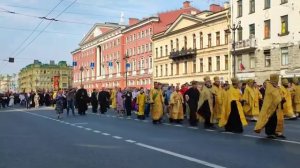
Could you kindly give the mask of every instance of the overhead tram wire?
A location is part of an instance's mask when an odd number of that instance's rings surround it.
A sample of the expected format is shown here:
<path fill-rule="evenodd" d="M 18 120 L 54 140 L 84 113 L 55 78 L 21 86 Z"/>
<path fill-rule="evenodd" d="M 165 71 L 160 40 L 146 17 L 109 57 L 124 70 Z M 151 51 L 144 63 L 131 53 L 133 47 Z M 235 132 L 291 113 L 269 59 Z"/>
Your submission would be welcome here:
<path fill-rule="evenodd" d="M 45 20 L 41 20 L 39 23 L 32 31 L 22 42 L 17 48 L 17 49 L 12 52 L 9 57 L 13 57 L 17 51 L 21 49 L 21 48 L 32 35 L 36 32 L 39 27 L 44 21 Z M 46 15 L 46 17 L 50 15 L 64 0 L 62 0 L 56 4 Z M 0 68 L 0 74 L 2 70 L 5 66 L 6 64 L 7 66 L 7 61 L 4 66 L 3 65 L 1 70 Z M 5 9 L 1 8 L 1 10 L 5 10 L 8 11 Z"/>
<path fill-rule="evenodd" d="M 50 21 L 37 35 L 28 43 L 27 44 L 27 45 L 20 50 L 20 51 L 15 54 L 15 58 L 16 57 L 20 54 L 29 46 L 45 31 L 50 25 L 53 21 L 56 21 L 54 20 L 50 20 Z M 75 0 L 70 4 L 62 11 L 53 19 L 55 19 L 62 15 L 65 11 L 71 7 L 77 0 Z"/>

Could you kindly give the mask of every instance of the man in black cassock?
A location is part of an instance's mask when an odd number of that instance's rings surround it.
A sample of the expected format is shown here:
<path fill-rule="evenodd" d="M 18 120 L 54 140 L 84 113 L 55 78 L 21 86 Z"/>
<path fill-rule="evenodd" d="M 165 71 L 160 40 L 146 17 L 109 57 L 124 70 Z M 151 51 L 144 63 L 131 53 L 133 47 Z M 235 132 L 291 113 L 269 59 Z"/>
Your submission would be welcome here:
<path fill-rule="evenodd" d="M 131 91 L 127 88 L 124 93 L 123 96 L 125 99 L 124 104 L 125 102 L 125 108 L 127 116 L 131 116 L 132 106 L 132 95 Z"/>
<path fill-rule="evenodd" d="M 102 88 L 98 95 L 98 100 L 100 107 L 100 113 L 103 114 L 107 112 L 107 108 L 109 97 L 107 93 L 104 88 Z"/>
<path fill-rule="evenodd" d="M 49 92 L 46 92 L 44 95 L 44 101 L 46 106 L 50 106 L 51 104 L 51 98 Z"/>
<path fill-rule="evenodd" d="M 197 110 L 198 104 L 200 93 L 197 87 L 197 82 L 195 81 L 191 81 L 192 87 L 188 89 L 185 93 L 185 98 L 189 108 L 190 113 L 189 114 L 189 122 L 191 126 L 197 126 L 198 121 L 197 116 Z"/>
<path fill-rule="evenodd" d="M 98 102 L 97 95 L 98 94 L 96 90 L 97 89 L 93 89 L 93 91 L 91 95 L 91 99 L 92 111 L 93 113 L 97 113 L 98 106 Z"/>
<path fill-rule="evenodd" d="M 81 88 L 77 90 L 76 95 L 76 99 L 78 110 L 78 114 L 81 115 L 85 115 L 86 109 L 87 111 L 88 105 L 87 107 L 88 97 L 87 91 L 88 90 L 84 89 L 83 85 L 81 85 Z"/>

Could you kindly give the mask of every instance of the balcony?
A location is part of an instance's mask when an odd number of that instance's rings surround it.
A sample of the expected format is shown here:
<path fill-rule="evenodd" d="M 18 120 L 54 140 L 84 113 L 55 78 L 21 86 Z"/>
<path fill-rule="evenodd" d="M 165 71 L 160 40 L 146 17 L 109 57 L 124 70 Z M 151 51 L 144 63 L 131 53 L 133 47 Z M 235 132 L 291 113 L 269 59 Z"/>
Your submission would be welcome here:
<path fill-rule="evenodd" d="M 254 51 L 257 47 L 257 43 L 256 38 L 250 38 L 248 39 L 236 42 L 235 47 L 236 52 L 245 52 Z"/>
<path fill-rule="evenodd" d="M 195 58 L 197 54 L 197 50 L 195 49 L 189 48 L 191 49 L 185 49 L 183 48 L 182 50 L 178 51 L 174 51 L 170 52 L 170 54 L 169 58 L 175 61 L 175 60 L 179 61 L 177 60 L 184 60 L 188 59 Z"/>

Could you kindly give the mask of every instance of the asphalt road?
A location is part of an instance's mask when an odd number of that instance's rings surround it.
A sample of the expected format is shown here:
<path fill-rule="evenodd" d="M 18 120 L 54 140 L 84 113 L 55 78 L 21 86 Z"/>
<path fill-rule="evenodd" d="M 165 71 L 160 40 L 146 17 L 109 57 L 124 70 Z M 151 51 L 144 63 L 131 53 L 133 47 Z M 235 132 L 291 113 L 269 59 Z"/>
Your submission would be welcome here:
<path fill-rule="evenodd" d="M 285 130 L 286 140 L 271 140 L 264 138 L 264 134 L 257 134 L 253 133 L 253 122 L 246 127 L 244 134 L 231 134 L 222 132 L 222 129 L 211 130 L 203 129 L 202 125 L 196 128 L 190 127 L 186 123 L 180 125 L 165 123 L 161 125 L 152 125 L 150 120 L 141 121 L 136 119 L 134 115 L 132 118 L 117 117 L 115 113 L 110 112 L 105 115 L 99 115 L 88 113 L 88 116 L 64 116 L 62 120 L 57 120 L 54 110 L 50 108 L 33 109 L 29 110 L 17 108 L 0 110 L 0 168 L 83 168 L 81 167 L 90 168 L 153 168 L 167 167 L 174 168 L 205 168 L 209 167 L 216 168 L 228 167 L 259 168 L 297 168 L 300 164 L 300 120 L 294 121 L 286 121 Z"/>

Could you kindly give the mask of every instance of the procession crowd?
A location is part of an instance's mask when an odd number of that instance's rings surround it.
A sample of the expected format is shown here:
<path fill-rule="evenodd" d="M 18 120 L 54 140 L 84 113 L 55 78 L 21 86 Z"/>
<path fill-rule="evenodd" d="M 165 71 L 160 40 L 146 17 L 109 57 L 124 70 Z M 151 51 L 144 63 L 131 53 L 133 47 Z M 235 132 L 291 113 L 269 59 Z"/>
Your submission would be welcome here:
<path fill-rule="evenodd" d="M 273 74 L 260 86 L 252 79 L 242 82 L 235 78 L 231 79 L 231 85 L 227 81 L 223 84 L 218 77 L 214 77 L 212 82 L 209 76 L 205 77 L 203 82 L 195 81 L 178 86 L 167 86 L 155 81 L 153 89 L 137 88 L 127 88 L 123 89 L 116 87 L 112 89 L 104 88 L 100 90 L 94 89 L 92 93 L 88 94 L 87 90 L 82 87 L 78 89 L 60 90 L 56 92 L 35 92 L 28 93 L 0 95 L 0 99 L 3 109 L 6 105 L 11 106 L 17 102 L 28 108 L 43 106 L 51 106 L 55 107 L 58 118 L 62 118 L 62 114 L 65 108 L 68 116 L 70 111 L 75 117 L 75 109 L 77 109 L 79 115 L 85 115 L 89 105 L 92 105 L 92 113 L 99 113 L 103 114 L 107 112 L 109 108 L 119 116 L 131 116 L 134 112 L 139 120 L 143 120 L 147 117 L 151 116 L 153 124 L 159 124 L 167 121 L 181 124 L 186 118 L 191 126 L 198 126 L 199 123 L 203 123 L 205 128 L 214 129 L 217 125 L 229 132 L 242 133 L 248 121 L 256 122 L 254 130 L 258 134 L 264 129 L 268 138 L 286 138 L 283 134 L 284 128 L 284 119 L 288 119 L 293 120 L 300 116 L 300 87 L 298 79 L 294 78 L 291 82 L 283 78 L 279 87 L 279 75 Z"/>

